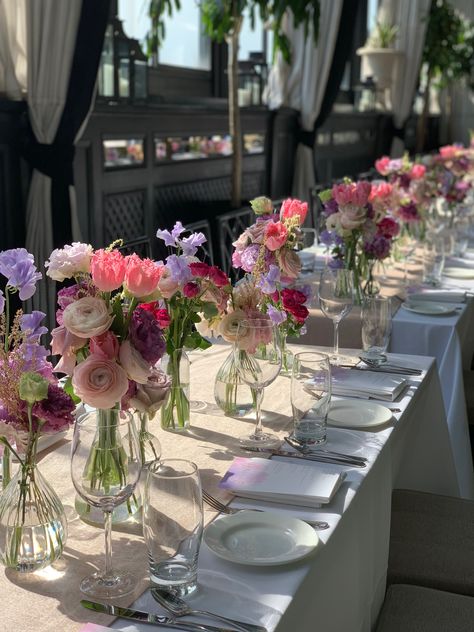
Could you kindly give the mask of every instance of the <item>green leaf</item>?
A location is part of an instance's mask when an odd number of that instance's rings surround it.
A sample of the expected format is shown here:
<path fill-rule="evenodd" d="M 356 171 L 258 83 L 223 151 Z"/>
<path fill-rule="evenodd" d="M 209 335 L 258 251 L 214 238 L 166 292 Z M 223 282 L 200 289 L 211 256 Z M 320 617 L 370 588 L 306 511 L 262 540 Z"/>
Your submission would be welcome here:
<path fill-rule="evenodd" d="M 322 190 L 319 194 L 319 197 L 322 203 L 326 203 L 328 201 L 332 198 L 332 189 L 327 189 L 323 191 Z"/>
<path fill-rule="evenodd" d="M 64 385 L 64 391 L 71 397 L 73 401 L 76 405 L 80 403 L 81 401 L 79 397 L 75 394 L 72 384 L 72 377 L 70 376 L 69 375 Z"/>
<path fill-rule="evenodd" d="M 215 303 L 209 302 L 203 302 L 202 309 L 204 315 L 207 321 L 217 316 L 218 312 L 217 305 L 216 307 Z"/>

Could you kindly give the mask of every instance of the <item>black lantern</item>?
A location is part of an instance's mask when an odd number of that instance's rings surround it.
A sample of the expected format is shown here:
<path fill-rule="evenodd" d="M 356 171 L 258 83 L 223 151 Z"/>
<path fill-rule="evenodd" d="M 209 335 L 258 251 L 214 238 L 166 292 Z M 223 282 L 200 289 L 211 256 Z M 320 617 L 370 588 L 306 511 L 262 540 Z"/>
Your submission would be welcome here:
<path fill-rule="evenodd" d="M 239 102 L 239 106 L 256 106 L 262 104 L 263 89 L 266 82 L 267 74 L 267 65 L 264 58 L 263 53 L 250 53 L 248 60 L 238 62 L 239 84 L 238 96 Z"/>
<path fill-rule="evenodd" d="M 123 30 L 122 21 L 115 17 L 109 23 L 106 30 L 99 71 L 98 93 L 100 97 L 110 100 L 144 100 L 148 97 L 147 78 L 147 58 L 142 51 L 137 40 L 127 37 Z"/>

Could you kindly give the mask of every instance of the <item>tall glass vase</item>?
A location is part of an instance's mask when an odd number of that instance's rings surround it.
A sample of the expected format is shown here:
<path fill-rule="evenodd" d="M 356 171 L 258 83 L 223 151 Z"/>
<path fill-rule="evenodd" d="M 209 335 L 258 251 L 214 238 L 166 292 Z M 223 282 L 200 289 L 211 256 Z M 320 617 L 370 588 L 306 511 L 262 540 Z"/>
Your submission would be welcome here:
<path fill-rule="evenodd" d="M 56 493 L 41 474 L 36 465 L 36 447 L 37 435 L 30 437 L 24 461 L 0 496 L 0 560 L 3 565 L 23 573 L 29 573 L 46 567 L 56 560 L 62 553 L 67 537 L 67 521 L 63 506 Z"/>
<path fill-rule="evenodd" d="M 162 369 L 169 376 L 171 383 L 168 399 L 161 409 L 161 427 L 166 430 L 179 432 L 189 428 L 190 422 L 190 365 L 189 358 L 184 349 L 178 349 L 173 352 L 165 356 L 162 360 Z"/>
<path fill-rule="evenodd" d="M 218 371 L 215 382 L 214 393 L 216 403 L 223 411 L 227 415 L 233 417 L 243 417 L 251 411 L 255 409 L 256 403 L 256 394 L 242 379 L 237 369 L 234 351 L 231 351 Z M 247 355 L 245 351 L 239 351 L 240 354 Z"/>
<path fill-rule="evenodd" d="M 120 424 L 121 410 L 117 407 L 110 409 L 97 409 L 84 414 L 96 416 L 97 431 L 94 441 L 94 451 L 89 458 L 90 477 L 103 478 L 104 474 L 100 465 L 101 461 L 100 457 L 102 444 L 108 446 L 115 441 L 116 437 L 111 433 L 110 428 Z M 142 507 L 142 497 L 137 487 L 128 500 L 115 508 L 112 513 L 112 520 L 114 524 L 126 522 L 128 520 L 137 518 L 137 514 Z M 89 504 L 77 494 L 75 501 L 75 508 L 81 519 L 88 523 L 102 526 L 104 521 L 102 509 Z M 110 478 L 110 484 L 114 484 L 121 475 L 120 463 L 118 467 L 111 467 L 107 474 Z"/>

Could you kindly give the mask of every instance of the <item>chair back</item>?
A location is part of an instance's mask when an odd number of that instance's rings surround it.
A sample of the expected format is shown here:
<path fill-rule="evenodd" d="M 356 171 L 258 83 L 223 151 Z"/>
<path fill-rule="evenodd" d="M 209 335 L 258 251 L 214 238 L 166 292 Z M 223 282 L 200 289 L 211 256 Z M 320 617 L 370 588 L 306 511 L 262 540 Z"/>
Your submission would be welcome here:
<path fill-rule="evenodd" d="M 125 255 L 129 255 L 134 253 L 138 254 L 141 258 L 152 258 L 152 253 L 150 239 L 147 237 L 140 237 L 126 242 L 120 247 L 118 249 L 121 253 Z"/>

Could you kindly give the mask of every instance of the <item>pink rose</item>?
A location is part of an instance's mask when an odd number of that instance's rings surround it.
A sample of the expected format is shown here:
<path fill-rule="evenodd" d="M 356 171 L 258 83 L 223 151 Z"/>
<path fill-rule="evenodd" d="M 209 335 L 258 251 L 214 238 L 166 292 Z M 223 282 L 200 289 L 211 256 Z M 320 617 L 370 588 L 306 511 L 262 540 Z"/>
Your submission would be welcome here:
<path fill-rule="evenodd" d="M 100 335 L 109 329 L 114 317 L 109 314 L 107 305 L 103 299 L 91 296 L 87 296 L 71 303 L 64 309 L 63 316 L 63 323 L 67 330 L 76 336 L 83 338 L 89 338 Z"/>
<path fill-rule="evenodd" d="M 420 164 L 414 164 L 411 169 L 410 173 L 410 177 L 413 179 L 417 180 L 418 179 L 422 179 L 425 175 L 426 171 L 426 167 L 424 165 Z"/>
<path fill-rule="evenodd" d="M 56 372 L 64 373 L 68 375 L 72 375 L 76 362 L 76 351 L 81 348 L 86 344 L 86 339 L 78 337 L 69 332 L 64 326 L 60 326 L 51 331 L 52 338 L 51 349 L 52 354 L 61 356 L 59 361 L 53 370 Z"/>
<path fill-rule="evenodd" d="M 190 298 L 190 299 L 195 297 L 199 294 L 200 290 L 199 285 L 193 282 L 189 282 L 184 285 L 183 289 L 183 293 L 186 298 Z"/>
<path fill-rule="evenodd" d="M 125 277 L 125 284 L 128 292 L 133 296 L 138 298 L 150 295 L 156 291 L 158 284 L 163 272 L 164 266 L 157 264 L 150 259 L 142 259 L 135 253 L 126 257 L 127 263 Z"/>
<path fill-rule="evenodd" d="M 281 272 L 282 280 L 291 280 L 297 278 L 300 273 L 301 269 L 301 261 L 296 252 L 292 250 L 286 249 L 281 249 L 278 254 L 278 261 L 280 266 Z"/>
<path fill-rule="evenodd" d="M 269 222 L 266 228 L 265 233 L 265 244 L 268 250 L 273 251 L 279 250 L 283 246 L 287 239 L 288 231 L 285 225 L 281 222 Z"/>
<path fill-rule="evenodd" d="M 218 288 L 223 287 L 229 285 L 229 279 L 225 272 L 216 266 L 212 266 L 209 270 L 209 278 L 212 283 Z"/>
<path fill-rule="evenodd" d="M 387 175 L 388 171 L 388 166 L 390 162 L 390 158 L 388 156 L 384 156 L 381 158 L 375 161 L 375 167 L 379 173 L 383 175 Z"/>
<path fill-rule="evenodd" d="M 299 224 L 302 225 L 305 221 L 308 210 L 308 204 L 297 199 L 288 198 L 282 203 L 280 211 L 280 219 L 287 219 L 299 216 Z"/>
<path fill-rule="evenodd" d="M 126 261 L 124 256 L 117 250 L 107 250 L 101 249 L 94 253 L 91 260 L 91 273 L 93 281 L 98 289 L 105 292 L 109 292 L 118 289 L 122 284 L 124 279 L 126 268 Z"/>
<path fill-rule="evenodd" d="M 128 378 L 140 384 L 145 384 L 151 374 L 152 370 L 150 365 L 139 352 L 131 343 L 128 339 L 120 345 L 119 356 L 120 362 Z"/>
<path fill-rule="evenodd" d="M 106 359 L 115 359 L 118 357 L 119 349 L 119 343 L 117 337 L 112 331 L 108 330 L 99 336 L 91 337 L 89 345 L 90 353 Z"/>
<path fill-rule="evenodd" d="M 169 378 L 162 370 L 155 369 L 146 383 L 137 385 L 136 391 L 129 400 L 128 407 L 147 414 L 152 417 L 167 400 L 171 383 Z"/>
<path fill-rule="evenodd" d="M 170 299 L 177 291 L 179 288 L 179 282 L 173 278 L 169 269 L 165 266 L 160 279 L 157 287 L 162 297 L 166 299 Z"/>
<path fill-rule="evenodd" d="M 72 379 L 72 384 L 75 393 L 84 403 L 97 408 L 104 409 L 108 409 L 114 407 L 122 398 L 128 390 L 129 385 L 126 373 L 118 363 L 114 360 L 105 359 L 91 354 L 86 360 L 77 365 L 74 371 Z"/>
<path fill-rule="evenodd" d="M 197 262 L 189 264 L 189 267 L 194 277 L 200 278 L 204 278 L 208 275 L 210 267 L 209 265 L 203 262 Z"/>

